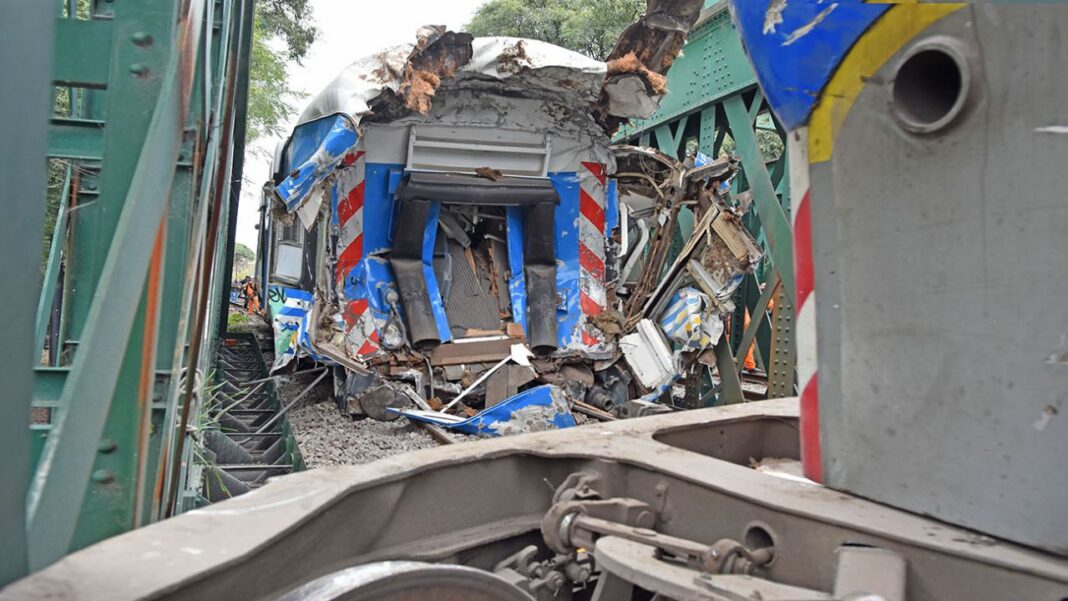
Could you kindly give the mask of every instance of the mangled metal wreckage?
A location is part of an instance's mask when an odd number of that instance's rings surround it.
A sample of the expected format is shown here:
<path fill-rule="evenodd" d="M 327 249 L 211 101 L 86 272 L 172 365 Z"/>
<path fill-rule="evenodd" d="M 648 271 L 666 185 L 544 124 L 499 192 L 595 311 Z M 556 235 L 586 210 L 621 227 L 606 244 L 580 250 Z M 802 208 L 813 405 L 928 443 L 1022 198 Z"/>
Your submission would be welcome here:
<path fill-rule="evenodd" d="M 269 300 L 275 328 L 275 370 L 303 356 L 337 366 L 335 388 L 344 411 L 386 419 L 399 415 L 483 435 L 570 426 L 573 406 L 620 415 L 650 408 L 720 335 L 733 290 L 761 253 L 740 222 L 727 185 L 737 168 L 726 158 L 693 168 L 650 149 L 610 146 L 610 132 L 625 118 L 646 116 L 657 107 L 670 57 L 642 62 L 625 37 L 606 63 L 537 40 L 478 37 L 427 27 L 414 45 L 393 48 L 355 63 L 313 100 L 276 160 L 276 177 L 270 184 L 274 237 Z M 684 205 L 695 212 L 699 225 L 673 258 L 668 252 L 677 235 L 676 217 Z M 523 412 L 540 411 L 538 419 L 526 419 Z"/>

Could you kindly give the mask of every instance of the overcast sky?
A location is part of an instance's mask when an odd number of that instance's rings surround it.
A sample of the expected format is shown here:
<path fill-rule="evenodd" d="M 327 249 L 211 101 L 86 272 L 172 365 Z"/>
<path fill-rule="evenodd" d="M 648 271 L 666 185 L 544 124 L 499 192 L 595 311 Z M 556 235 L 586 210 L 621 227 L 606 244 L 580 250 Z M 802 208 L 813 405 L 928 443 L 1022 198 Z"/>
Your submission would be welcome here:
<path fill-rule="evenodd" d="M 385 2 L 361 0 L 311 0 L 320 34 L 302 65 L 291 64 L 289 71 L 291 88 L 309 94 L 309 99 L 336 77 L 346 66 L 358 59 L 390 46 L 414 40 L 416 30 L 422 25 L 444 25 L 453 30 L 459 30 L 469 21 L 475 9 L 486 0 L 394 0 Z M 270 158 L 278 139 L 264 139 L 257 142 L 246 155 L 245 174 L 237 231 L 237 241 L 255 249 L 257 242 L 258 209 L 262 183 L 268 179 Z M 289 125 L 289 130 L 302 108 L 300 101 Z"/>

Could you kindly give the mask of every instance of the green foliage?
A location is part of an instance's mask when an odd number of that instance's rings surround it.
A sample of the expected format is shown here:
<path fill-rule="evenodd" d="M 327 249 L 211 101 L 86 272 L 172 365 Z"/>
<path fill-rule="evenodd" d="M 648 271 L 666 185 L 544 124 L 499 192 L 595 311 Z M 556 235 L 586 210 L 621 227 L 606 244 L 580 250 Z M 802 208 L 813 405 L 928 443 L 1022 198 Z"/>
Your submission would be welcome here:
<path fill-rule="evenodd" d="M 235 247 L 235 260 L 241 260 L 247 262 L 254 262 L 256 258 L 256 253 L 250 248 L 248 246 L 238 242 Z"/>
<path fill-rule="evenodd" d="M 293 101 L 297 96 L 288 86 L 286 56 L 283 52 L 275 50 L 269 45 L 270 37 L 261 18 L 257 14 L 251 51 L 247 133 L 247 141 L 252 141 L 265 136 L 276 136 L 282 134 L 282 128 L 287 118 L 295 109 Z"/>
<path fill-rule="evenodd" d="M 287 63 L 291 60 L 299 63 L 306 55 L 318 32 L 312 23 L 311 7 L 308 0 L 257 0 L 255 22 L 250 61 L 250 79 L 248 113 L 247 140 L 252 141 L 261 137 L 282 135 L 287 118 L 296 110 L 294 102 L 302 98 L 302 94 L 291 89 L 288 84 Z M 283 42 L 284 49 L 278 50 L 271 45 L 275 41 Z"/>
<path fill-rule="evenodd" d="M 253 271 L 256 259 L 256 253 L 249 247 L 241 243 L 237 243 L 235 247 L 233 262 L 233 276 L 235 280 L 241 280 L 246 277 L 253 275 Z"/>
<path fill-rule="evenodd" d="M 45 218 L 42 233 L 42 249 L 40 271 L 42 279 L 47 269 L 47 262 L 58 217 L 58 212 L 68 171 L 69 161 L 60 159 L 48 159 L 48 177 L 45 203 Z M 77 110 L 72 110 L 71 101 L 71 88 L 57 87 L 54 92 L 53 115 L 66 117 L 78 114 Z M 77 18 L 88 18 L 88 0 L 80 0 Z M 75 97 L 75 109 L 80 104 L 78 92 Z"/>
<path fill-rule="evenodd" d="M 246 313 L 236 311 L 229 313 L 227 322 L 229 327 L 247 324 L 251 323 L 251 319 Z"/>
<path fill-rule="evenodd" d="M 57 159 L 48 159 L 48 177 L 45 202 L 45 216 L 42 234 L 42 251 L 40 265 L 41 278 L 43 279 L 47 268 L 47 262 L 58 217 L 58 212 L 62 197 L 69 164 L 69 161 Z M 72 106 L 71 88 L 55 87 L 54 92 L 53 115 L 67 117 L 77 115 L 82 91 L 75 92 L 73 111 Z M 63 0 L 60 4 L 59 17 L 80 20 L 88 20 L 91 16 L 92 8 L 89 0 L 77 0 L 74 7 L 74 15 L 70 14 L 70 4 L 68 0 Z"/>
<path fill-rule="evenodd" d="M 75 13 L 74 18 L 81 20 L 89 20 L 92 9 L 90 0 L 77 0 L 75 8 Z M 61 9 L 59 10 L 63 18 L 70 18 L 70 5 L 69 0 L 60 0 Z"/>
<path fill-rule="evenodd" d="M 277 37 L 284 41 L 287 49 L 286 54 L 288 59 L 300 63 L 319 33 L 312 23 L 312 11 L 309 0 L 257 0 L 257 25 L 269 37 Z"/>
<path fill-rule="evenodd" d="M 48 179 L 46 195 L 45 217 L 43 229 L 43 245 L 40 264 L 40 271 L 42 279 L 47 269 L 48 256 L 51 250 L 52 239 L 58 218 L 59 207 L 61 202 L 67 170 L 65 161 L 50 158 L 48 162 Z"/>
<path fill-rule="evenodd" d="M 477 36 L 510 36 L 537 39 L 577 51 L 599 60 L 606 58 L 622 31 L 640 16 L 646 4 L 646 0 L 490 0 L 479 8 L 472 20 L 464 29 Z"/>
<path fill-rule="evenodd" d="M 758 148 L 762 154 L 766 162 L 770 162 L 778 160 L 785 150 L 784 142 L 777 132 L 773 130 L 758 128 L 755 132 Z M 720 156 L 730 155 L 736 153 L 736 144 L 732 137 L 728 135 L 725 139 L 721 147 Z"/>

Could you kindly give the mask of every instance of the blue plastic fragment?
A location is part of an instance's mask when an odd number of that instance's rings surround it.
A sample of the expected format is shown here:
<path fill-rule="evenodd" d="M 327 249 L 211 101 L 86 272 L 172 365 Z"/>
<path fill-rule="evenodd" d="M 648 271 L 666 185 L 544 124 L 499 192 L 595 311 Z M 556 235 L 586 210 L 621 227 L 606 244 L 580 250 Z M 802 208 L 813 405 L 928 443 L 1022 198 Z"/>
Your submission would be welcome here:
<path fill-rule="evenodd" d="M 429 411 L 398 409 L 388 409 L 411 419 L 436 425 L 463 433 L 489 437 L 550 430 L 572 427 L 576 424 L 563 391 L 554 385 L 543 385 L 519 393 L 469 418 L 458 421 L 456 416 Z"/>

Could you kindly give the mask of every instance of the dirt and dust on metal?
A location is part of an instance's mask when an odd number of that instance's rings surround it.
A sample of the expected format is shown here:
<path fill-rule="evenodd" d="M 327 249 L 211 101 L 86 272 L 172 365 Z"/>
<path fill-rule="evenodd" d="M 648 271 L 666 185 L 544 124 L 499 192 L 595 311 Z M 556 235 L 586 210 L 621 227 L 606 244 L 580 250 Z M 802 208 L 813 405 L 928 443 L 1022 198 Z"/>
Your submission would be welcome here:
<path fill-rule="evenodd" d="M 266 185 L 267 307 L 273 323 L 275 373 L 314 361 L 332 368 L 337 409 L 319 406 L 316 424 L 337 421 L 343 416 L 418 423 L 444 442 L 453 433 L 486 437 L 576 426 L 576 414 L 605 421 L 674 410 L 680 381 L 696 371 L 713 373 L 716 362 L 712 348 L 722 336 L 735 288 L 763 257 L 760 248 L 740 221 L 748 205 L 729 191 L 739 166 L 729 158 L 677 160 L 652 149 L 610 144 L 612 132 L 628 119 L 650 117 L 665 92 L 665 75 L 699 12 L 700 2 L 665 5 L 628 29 L 604 63 L 538 40 L 494 37 L 478 38 L 432 26 L 419 31 L 414 43 L 391 48 L 355 62 L 309 103 L 291 137 L 277 150 L 272 181 Z M 683 208 L 695 214 L 696 226 L 684 237 L 678 219 Z M 647 21 L 669 16 L 679 27 L 663 28 Z M 410 431 L 389 425 L 403 438 Z"/>

